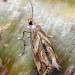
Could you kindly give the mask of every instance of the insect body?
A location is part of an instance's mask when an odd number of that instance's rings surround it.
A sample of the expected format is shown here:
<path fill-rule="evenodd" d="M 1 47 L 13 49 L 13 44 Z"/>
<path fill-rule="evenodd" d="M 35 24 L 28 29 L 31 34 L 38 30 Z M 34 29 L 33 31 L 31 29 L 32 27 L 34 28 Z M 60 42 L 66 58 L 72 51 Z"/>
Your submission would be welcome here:
<path fill-rule="evenodd" d="M 30 29 L 30 34 L 31 46 L 34 59 L 37 69 L 39 73 L 39 75 L 59 75 L 60 69 L 62 67 L 60 67 L 58 59 L 56 54 L 54 50 L 52 49 L 51 44 L 51 43 L 48 38 L 44 31 L 41 29 L 41 27 L 34 22 L 33 23 L 33 19 L 30 18 L 28 21 Z"/>

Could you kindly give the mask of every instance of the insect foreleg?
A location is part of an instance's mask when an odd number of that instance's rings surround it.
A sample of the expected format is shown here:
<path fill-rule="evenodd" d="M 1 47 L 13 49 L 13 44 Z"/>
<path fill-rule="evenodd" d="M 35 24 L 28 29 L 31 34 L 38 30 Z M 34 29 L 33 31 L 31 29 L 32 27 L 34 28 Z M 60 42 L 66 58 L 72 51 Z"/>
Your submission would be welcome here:
<path fill-rule="evenodd" d="M 31 32 L 28 31 L 23 31 L 23 37 L 24 37 L 26 32 L 29 33 Z"/>
<path fill-rule="evenodd" d="M 25 31 L 23 31 L 23 34 L 22 39 L 19 39 L 23 41 L 23 44 L 24 48 L 22 54 L 18 55 L 21 56 L 25 54 L 25 47 L 30 45 L 26 45 L 26 43 L 25 39 L 23 39 L 25 35 L 26 32 L 29 33 L 31 32 Z M 29 38 L 29 37 L 28 36 L 28 38 Z"/>

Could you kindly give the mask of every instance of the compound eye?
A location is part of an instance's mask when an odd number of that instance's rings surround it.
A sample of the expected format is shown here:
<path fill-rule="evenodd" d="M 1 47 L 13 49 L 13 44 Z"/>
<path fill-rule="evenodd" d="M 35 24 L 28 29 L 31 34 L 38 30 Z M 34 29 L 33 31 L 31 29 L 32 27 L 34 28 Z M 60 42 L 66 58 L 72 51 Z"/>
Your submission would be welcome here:
<path fill-rule="evenodd" d="M 32 21 L 31 22 L 30 20 L 29 25 L 32 25 Z"/>

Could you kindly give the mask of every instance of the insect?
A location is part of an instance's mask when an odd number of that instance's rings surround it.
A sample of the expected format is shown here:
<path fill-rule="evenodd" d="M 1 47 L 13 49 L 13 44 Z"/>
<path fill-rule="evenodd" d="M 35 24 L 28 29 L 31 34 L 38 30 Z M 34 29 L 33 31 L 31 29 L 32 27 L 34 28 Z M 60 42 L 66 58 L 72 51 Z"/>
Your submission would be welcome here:
<path fill-rule="evenodd" d="M 40 26 L 33 22 L 32 19 L 29 19 L 28 21 L 30 28 L 30 34 L 31 46 L 34 58 L 35 63 L 37 67 L 39 74 L 40 75 L 48 75 L 49 74 L 50 75 L 50 72 L 54 70 L 52 69 L 55 69 L 59 71 L 60 71 L 60 67 L 61 68 L 59 64 L 58 58 L 55 52 L 51 46 L 51 43 L 48 38 L 44 31 L 42 30 Z M 51 75 L 53 75 L 52 73 Z"/>
<path fill-rule="evenodd" d="M 48 37 L 40 26 L 33 21 L 33 7 L 31 1 L 29 0 L 31 5 L 32 11 L 32 18 L 28 19 L 28 23 L 30 32 L 30 36 L 31 46 L 33 57 L 35 63 L 38 71 L 39 75 L 59 75 L 60 74 L 61 66 L 60 66 L 58 58 L 56 54 L 51 45 L 51 42 L 50 42 Z"/>

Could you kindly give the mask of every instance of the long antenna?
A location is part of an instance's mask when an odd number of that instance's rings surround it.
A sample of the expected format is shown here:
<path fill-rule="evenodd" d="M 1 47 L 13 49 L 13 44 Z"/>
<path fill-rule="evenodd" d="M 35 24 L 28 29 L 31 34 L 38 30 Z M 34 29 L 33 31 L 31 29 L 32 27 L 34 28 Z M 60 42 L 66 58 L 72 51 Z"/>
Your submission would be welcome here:
<path fill-rule="evenodd" d="M 31 12 L 32 12 L 31 18 L 33 19 L 33 6 L 31 1 L 29 0 L 29 1 L 31 5 L 31 10 L 32 8 Z"/>

